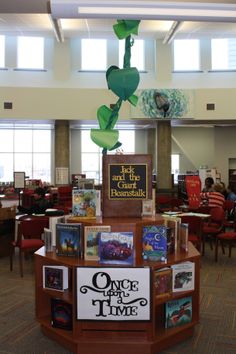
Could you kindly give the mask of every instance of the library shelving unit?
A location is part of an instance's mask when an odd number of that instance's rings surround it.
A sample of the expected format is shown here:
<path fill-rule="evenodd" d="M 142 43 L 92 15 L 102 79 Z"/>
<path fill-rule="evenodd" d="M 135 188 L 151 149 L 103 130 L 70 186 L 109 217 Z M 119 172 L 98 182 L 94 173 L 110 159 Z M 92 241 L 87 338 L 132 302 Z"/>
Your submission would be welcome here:
<path fill-rule="evenodd" d="M 135 260 L 132 267 L 149 267 L 151 276 L 150 279 L 150 320 L 146 321 L 107 321 L 77 320 L 76 271 L 77 267 L 102 267 L 98 261 L 87 261 L 83 259 L 70 257 L 57 256 L 55 251 L 46 254 L 44 246 L 35 253 L 36 281 L 36 317 L 41 326 L 43 334 L 56 341 L 74 353 L 79 354 L 106 354 L 110 353 L 119 354 L 123 353 L 138 354 L 155 354 L 188 338 L 194 334 L 194 326 L 199 322 L 199 293 L 200 271 L 200 254 L 190 242 L 188 252 L 177 250 L 175 253 L 168 255 L 167 262 L 151 262 L 142 260 L 142 226 L 149 225 L 162 224 L 164 220 L 160 217 L 151 217 L 149 218 L 111 218 L 83 221 L 82 225 L 111 225 L 111 231 L 117 232 L 122 231 L 132 231 L 134 235 Z M 156 297 L 154 282 L 154 272 L 161 268 L 187 261 L 192 261 L 195 265 L 195 283 L 194 290 L 179 292 L 175 292 L 160 299 Z M 173 328 L 165 328 L 165 303 L 171 300 L 180 299 L 188 296 L 192 296 L 192 320 L 190 323 Z M 63 266 L 67 266 L 69 271 L 69 289 L 62 292 L 43 288 L 43 265 Z M 58 298 L 72 305 L 73 311 L 73 330 L 68 330 L 54 328 L 51 324 L 51 298 Z M 66 222 L 78 222 L 77 217 L 72 217 Z"/>

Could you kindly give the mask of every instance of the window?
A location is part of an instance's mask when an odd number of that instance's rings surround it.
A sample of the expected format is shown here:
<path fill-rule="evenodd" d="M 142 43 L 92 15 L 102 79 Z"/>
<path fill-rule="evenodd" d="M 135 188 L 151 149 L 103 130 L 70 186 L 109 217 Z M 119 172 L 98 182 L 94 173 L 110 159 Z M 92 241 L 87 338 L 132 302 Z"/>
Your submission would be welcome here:
<path fill-rule="evenodd" d="M 135 39 L 134 42 L 134 44 L 131 49 L 131 67 L 136 67 L 139 71 L 143 71 L 145 70 L 144 53 L 144 42 L 143 40 Z M 120 40 L 119 43 L 119 67 L 122 68 L 123 68 L 123 64 L 125 48 L 125 40 Z"/>
<path fill-rule="evenodd" d="M 93 143 L 90 137 L 90 130 L 81 130 L 81 167 L 82 173 L 86 174 L 86 178 L 93 178 L 96 184 L 102 183 L 102 149 L 97 146 L 97 145 Z M 127 130 L 119 130 L 119 141 L 122 142 L 122 147 L 119 149 L 126 154 L 130 153 L 134 153 L 135 145 L 135 132 L 130 130 L 126 131 Z M 113 155 L 116 151 L 107 152 Z"/>
<path fill-rule="evenodd" d="M 0 68 L 4 68 L 5 66 L 5 36 L 1 35 L 0 36 Z"/>
<path fill-rule="evenodd" d="M 107 41 L 104 39 L 82 39 L 81 44 L 81 70 L 96 71 L 103 71 L 107 69 Z"/>
<path fill-rule="evenodd" d="M 212 70 L 235 70 L 236 68 L 236 38 L 226 39 L 219 38 L 221 39 L 212 39 L 211 42 L 211 59 L 212 65 L 211 63 Z"/>
<path fill-rule="evenodd" d="M 4 129 L 0 127 L 0 182 L 9 182 L 13 181 L 13 171 L 22 171 L 31 179 L 40 179 L 44 182 L 51 182 L 51 129 L 10 129 Z"/>
<path fill-rule="evenodd" d="M 177 154 L 172 154 L 171 157 L 171 172 L 174 176 L 174 184 L 177 184 L 178 183 L 179 167 L 179 155 Z"/>
<path fill-rule="evenodd" d="M 193 39 L 185 40 L 174 40 L 174 71 L 196 71 L 200 69 L 200 51 L 199 40 Z"/>
<path fill-rule="evenodd" d="M 17 68 L 22 69 L 44 69 L 44 38 L 40 37 L 26 37 L 20 36 L 19 38 L 18 36 L 17 57 Z"/>

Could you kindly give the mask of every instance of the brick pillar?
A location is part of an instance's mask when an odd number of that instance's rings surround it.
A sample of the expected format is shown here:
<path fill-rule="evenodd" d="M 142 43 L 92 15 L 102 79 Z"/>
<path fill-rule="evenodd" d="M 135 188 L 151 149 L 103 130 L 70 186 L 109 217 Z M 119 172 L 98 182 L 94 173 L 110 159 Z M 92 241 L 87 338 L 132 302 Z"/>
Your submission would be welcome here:
<path fill-rule="evenodd" d="M 69 121 L 63 120 L 56 120 L 55 125 L 55 185 L 57 182 L 57 177 L 56 179 L 58 168 L 67 168 L 68 170 L 68 179 L 67 183 L 69 183 L 70 179 L 70 138 Z"/>
<path fill-rule="evenodd" d="M 169 120 L 164 121 L 158 121 L 157 124 L 157 189 L 172 189 L 171 163 L 171 124 Z"/>

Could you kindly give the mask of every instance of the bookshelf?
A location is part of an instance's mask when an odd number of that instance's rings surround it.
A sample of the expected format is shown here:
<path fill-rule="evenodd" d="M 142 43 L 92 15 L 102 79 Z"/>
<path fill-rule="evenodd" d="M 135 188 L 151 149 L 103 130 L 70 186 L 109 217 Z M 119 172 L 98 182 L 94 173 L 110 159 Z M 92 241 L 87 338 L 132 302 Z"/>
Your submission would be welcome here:
<path fill-rule="evenodd" d="M 135 259 L 131 268 L 148 267 L 150 270 L 150 320 L 130 321 L 81 320 L 77 319 L 77 298 L 76 279 L 77 267 L 92 267 L 99 271 L 105 266 L 96 261 L 87 260 L 71 257 L 56 256 L 55 251 L 46 254 L 44 246 L 35 253 L 36 271 L 36 317 L 41 326 L 43 334 L 56 341 L 74 353 L 79 354 L 98 354 L 102 353 L 106 354 L 110 353 L 119 354 L 126 352 L 133 354 L 153 354 L 172 346 L 177 343 L 186 339 L 194 333 L 194 326 L 199 322 L 199 303 L 200 255 L 190 242 L 188 252 L 178 250 L 174 253 L 169 255 L 166 263 L 158 262 L 143 261 L 142 256 L 142 228 L 144 225 L 157 224 L 162 224 L 164 220 L 160 217 L 151 217 L 149 218 L 98 218 L 94 220 L 83 221 L 83 226 L 98 225 L 111 225 L 111 231 L 117 232 L 120 231 L 132 231 L 134 235 Z M 174 293 L 161 299 L 156 297 L 156 290 L 154 284 L 154 272 L 158 269 L 186 261 L 192 261 L 195 265 L 195 285 L 194 290 Z M 192 318 L 191 323 L 173 328 L 165 329 L 165 302 L 175 299 L 180 299 L 188 296 L 192 296 Z M 44 265 L 59 265 L 67 266 L 69 270 L 69 289 L 63 292 L 55 291 L 43 288 L 43 282 L 42 269 Z M 52 327 L 51 322 L 51 297 L 61 299 L 73 305 L 73 329 L 69 331 Z M 78 218 L 72 217 L 67 221 L 72 222 L 78 222 Z"/>

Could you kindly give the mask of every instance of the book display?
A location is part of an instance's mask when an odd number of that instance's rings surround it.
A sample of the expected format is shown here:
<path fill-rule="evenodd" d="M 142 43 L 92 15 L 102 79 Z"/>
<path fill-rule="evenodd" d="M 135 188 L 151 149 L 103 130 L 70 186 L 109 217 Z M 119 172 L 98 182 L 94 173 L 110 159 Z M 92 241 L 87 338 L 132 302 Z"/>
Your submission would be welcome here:
<path fill-rule="evenodd" d="M 51 253 L 46 251 L 44 246 L 35 253 L 36 271 L 36 317 L 44 334 L 62 345 L 75 354 L 108 354 L 112 353 L 149 354 L 157 353 L 193 335 L 195 326 L 199 319 L 200 254 L 189 241 L 187 250 L 183 251 L 177 241 L 176 223 L 166 225 L 162 215 L 141 216 L 142 210 L 142 200 L 121 200 L 120 195 L 130 192 L 121 189 L 113 211 L 102 208 L 102 216 L 82 219 L 79 215 L 70 216 L 65 223 L 56 223 L 56 245 Z M 110 170 L 113 177 L 108 174 L 106 180 L 113 179 L 114 185 L 120 177 L 119 172 L 123 171 L 125 179 L 139 179 L 142 171 L 152 170 L 149 166 L 146 170 L 144 159 L 139 168 L 137 160 L 132 162 L 136 166 L 124 164 L 119 159 Z M 133 212 L 139 215 L 123 217 L 122 205 L 130 209 L 134 208 Z M 140 184 L 136 194 L 150 190 L 147 179 L 147 185 Z M 113 203 L 105 194 L 105 206 L 112 209 Z M 73 236 L 75 247 L 71 248 L 70 241 Z M 62 269 L 67 269 L 69 277 L 68 288 L 66 283 L 67 271 Z M 144 198 L 151 199 L 148 191 Z M 117 217 L 109 216 L 116 211 Z M 101 193 L 107 189 L 105 184 Z M 56 278 L 55 285 L 52 277 Z"/>

